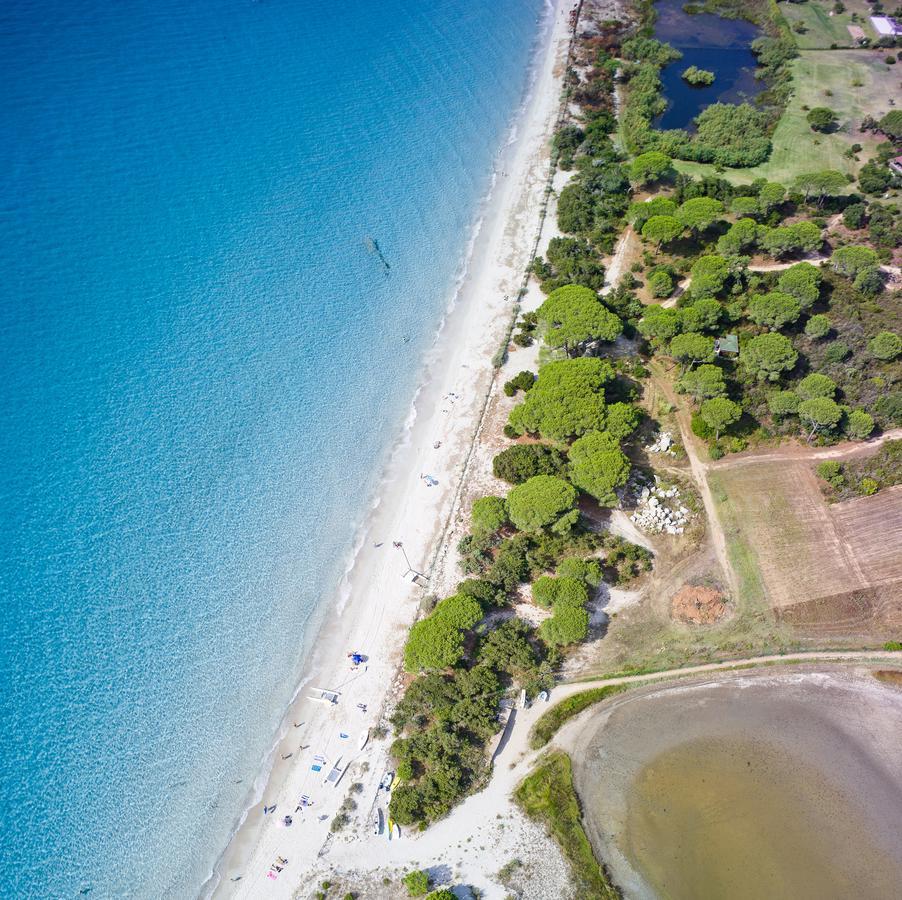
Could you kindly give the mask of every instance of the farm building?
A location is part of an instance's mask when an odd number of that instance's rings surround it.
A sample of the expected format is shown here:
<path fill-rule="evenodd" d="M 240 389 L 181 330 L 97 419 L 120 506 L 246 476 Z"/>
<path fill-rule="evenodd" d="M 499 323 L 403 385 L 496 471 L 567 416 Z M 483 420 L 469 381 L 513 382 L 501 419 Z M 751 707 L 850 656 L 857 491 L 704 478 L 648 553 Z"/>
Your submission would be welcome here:
<path fill-rule="evenodd" d="M 902 155 L 901 155 L 894 158 L 889 161 L 889 168 L 898 176 L 902 177 Z"/>

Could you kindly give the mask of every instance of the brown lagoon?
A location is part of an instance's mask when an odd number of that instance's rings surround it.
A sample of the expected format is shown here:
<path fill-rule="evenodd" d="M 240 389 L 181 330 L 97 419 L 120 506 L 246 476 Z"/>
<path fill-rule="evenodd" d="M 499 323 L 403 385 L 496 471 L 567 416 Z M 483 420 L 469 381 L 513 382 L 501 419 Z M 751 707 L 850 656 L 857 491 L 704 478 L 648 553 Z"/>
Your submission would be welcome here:
<path fill-rule="evenodd" d="M 823 900 L 854 897 L 881 900 L 900 894 L 902 864 L 902 692 L 865 673 L 817 672 L 733 676 L 698 684 L 655 688 L 625 697 L 585 725 L 573 748 L 576 784 L 583 802 L 591 840 L 626 896 L 678 900 Z"/>

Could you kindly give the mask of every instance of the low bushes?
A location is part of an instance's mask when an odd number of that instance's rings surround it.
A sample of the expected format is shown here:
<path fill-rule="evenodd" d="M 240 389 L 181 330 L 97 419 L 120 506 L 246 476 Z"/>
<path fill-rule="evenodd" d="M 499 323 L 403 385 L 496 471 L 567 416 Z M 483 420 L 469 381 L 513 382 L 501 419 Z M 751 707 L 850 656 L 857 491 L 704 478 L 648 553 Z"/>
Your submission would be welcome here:
<path fill-rule="evenodd" d="M 530 745 L 532 749 L 539 749 L 547 744 L 565 723 L 589 707 L 609 697 L 624 691 L 630 686 L 617 684 L 590 689 L 573 695 L 557 703 L 541 716 L 534 726 L 530 736 Z"/>
<path fill-rule="evenodd" d="M 529 776 L 522 781 L 514 793 L 515 799 L 529 816 L 542 822 L 561 848 L 571 867 L 573 886 L 577 896 L 599 900 L 617 900 L 619 894 L 596 859 L 583 827 L 579 801 L 573 786 L 571 761 L 565 753 L 559 752 L 547 755 Z"/>

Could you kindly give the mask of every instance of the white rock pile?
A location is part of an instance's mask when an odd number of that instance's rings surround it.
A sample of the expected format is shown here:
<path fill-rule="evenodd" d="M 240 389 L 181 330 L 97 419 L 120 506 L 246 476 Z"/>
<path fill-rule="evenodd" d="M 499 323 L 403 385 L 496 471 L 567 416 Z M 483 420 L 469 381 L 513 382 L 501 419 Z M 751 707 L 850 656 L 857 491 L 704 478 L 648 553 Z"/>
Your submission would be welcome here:
<path fill-rule="evenodd" d="M 665 533 L 673 535 L 682 534 L 691 514 L 689 509 L 680 504 L 680 494 L 677 487 L 664 488 L 660 486 L 657 477 L 654 485 L 643 487 L 637 499 L 637 508 L 630 518 L 641 530 L 651 533 Z"/>
<path fill-rule="evenodd" d="M 671 456 L 676 456 L 675 452 L 672 448 L 674 441 L 671 433 L 664 431 L 659 434 L 657 438 L 652 444 L 648 445 L 644 448 L 647 452 L 656 453 L 664 453 Z"/>

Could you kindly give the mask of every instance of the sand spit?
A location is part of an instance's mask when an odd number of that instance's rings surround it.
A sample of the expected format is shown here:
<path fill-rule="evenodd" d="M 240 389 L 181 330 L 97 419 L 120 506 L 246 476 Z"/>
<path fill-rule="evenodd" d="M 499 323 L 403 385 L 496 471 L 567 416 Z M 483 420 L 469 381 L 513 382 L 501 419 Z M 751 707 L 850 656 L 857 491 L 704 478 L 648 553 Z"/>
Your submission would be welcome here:
<path fill-rule="evenodd" d="M 691 684 L 664 685 L 630 693 L 584 721 L 569 737 L 575 777 L 592 843 L 628 897 L 713 898 L 792 900 L 853 896 L 879 900 L 896 894 L 902 873 L 902 694 L 865 671 L 825 670 L 775 674 L 771 672 L 726 675 Z"/>
<path fill-rule="evenodd" d="M 373 812 L 389 799 L 378 785 L 388 765 L 388 741 L 377 731 L 400 690 L 398 674 L 404 639 L 425 591 L 403 578 L 409 567 L 432 575 L 430 590 L 453 581 L 455 572 L 443 570 L 442 544 L 446 524 L 460 496 L 458 487 L 493 381 L 492 358 L 506 334 L 516 297 L 538 233 L 550 164 L 549 144 L 556 123 L 570 33 L 568 22 L 572 2 L 549 5 L 530 92 L 511 140 L 498 163 L 498 176 L 474 242 L 467 274 L 426 363 L 423 379 L 407 429 L 389 464 L 376 505 L 358 540 L 359 552 L 334 605 L 325 609 L 326 620 L 317 637 L 303 688 L 288 715 L 246 817 L 203 893 L 234 897 L 307 897 L 330 871 L 344 866 L 374 876 L 398 863 L 409 869 L 414 859 L 424 867 L 460 855 L 480 862 L 468 872 L 475 882 L 509 860 L 453 849 L 459 833 L 439 847 L 406 835 L 392 842 L 373 835 Z M 337 835 L 330 834 L 330 822 L 348 797 L 354 801 L 348 826 Z M 539 839 L 524 824 L 507 830 L 512 853 L 521 842 Z M 336 703 L 311 701 L 314 687 L 339 692 Z M 337 786 L 323 784 L 326 776 L 336 765 L 341 773 Z M 358 667 L 346 656 L 351 649 L 366 656 Z M 363 750 L 359 745 L 367 729 L 371 735 Z"/>

